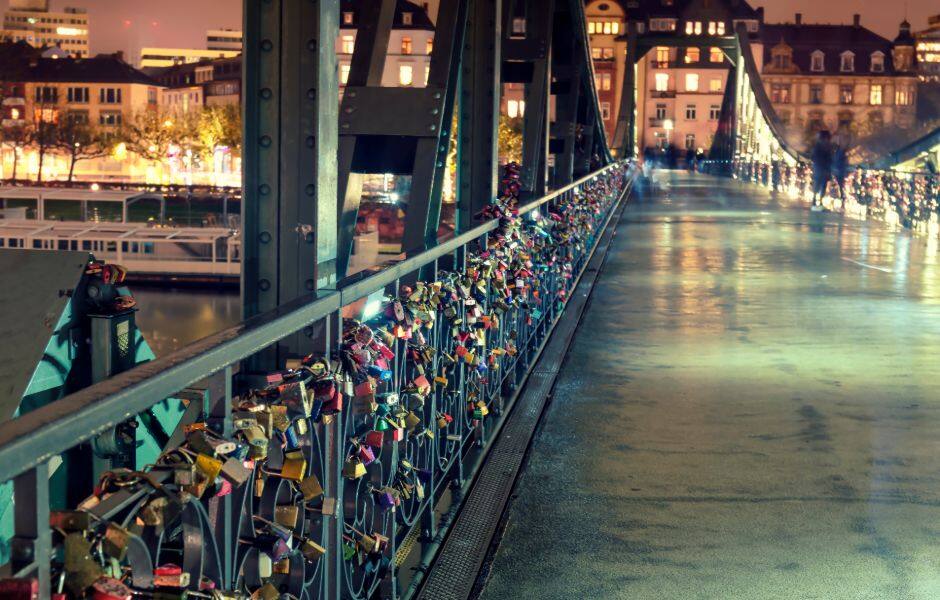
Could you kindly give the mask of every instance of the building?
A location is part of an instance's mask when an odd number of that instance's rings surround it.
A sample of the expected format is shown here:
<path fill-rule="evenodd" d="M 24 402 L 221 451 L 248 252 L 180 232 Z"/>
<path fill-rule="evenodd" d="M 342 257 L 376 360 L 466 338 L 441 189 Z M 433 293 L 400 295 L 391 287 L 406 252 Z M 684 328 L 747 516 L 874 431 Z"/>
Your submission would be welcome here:
<path fill-rule="evenodd" d="M 136 63 L 140 69 L 159 67 L 168 67 L 181 64 L 197 63 L 201 61 L 222 58 L 231 58 L 239 55 L 241 50 L 211 50 L 176 48 L 142 47 Z"/>
<path fill-rule="evenodd" d="M 243 31 L 224 28 L 222 29 L 213 29 L 207 30 L 206 37 L 206 46 L 208 50 L 216 51 L 220 50 L 241 52 L 243 45 Z"/>
<path fill-rule="evenodd" d="M 626 30 L 626 12 L 620 3 L 606 0 L 590 0 L 586 3 L 585 12 L 595 75 L 595 86 L 597 91 L 600 113 L 603 120 L 608 139 L 612 139 L 615 128 L 622 89 L 626 58 L 626 40 L 622 35 Z"/>
<path fill-rule="evenodd" d="M 434 25 L 423 6 L 406 0 L 398 0 L 393 22 L 381 85 L 388 87 L 405 86 L 425 87 L 427 81 L 434 36 Z M 340 36 L 336 43 L 339 67 L 339 80 L 341 92 L 348 78 L 361 7 L 372 0 L 342 0 L 340 7 Z"/>
<path fill-rule="evenodd" d="M 143 71 L 163 86 L 160 96 L 159 105 L 168 112 L 188 113 L 203 106 L 230 105 L 240 105 L 241 91 L 241 56 L 203 61 L 196 63 L 187 63 L 161 68 L 148 68 Z"/>
<path fill-rule="evenodd" d="M 655 45 L 636 61 L 636 73 L 638 86 L 636 107 L 637 143 L 641 148 L 662 148 L 670 144 L 685 149 L 709 151 L 717 128 L 723 99 L 732 63 L 721 46 L 726 45 L 739 24 L 743 24 L 750 35 L 750 41 L 756 57 L 760 57 L 758 36 L 763 22 L 763 9 L 753 9 L 745 0 L 648 0 L 626 3 L 637 7 L 627 9 L 627 25 L 635 27 L 638 35 L 649 40 L 662 40 L 661 45 Z M 626 40 L 625 32 L 620 34 L 619 40 Z M 611 114 L 615 123 L 617 115 Z"/>
<path fill-rule="evenodd" d="M 921 80 L 933 83 L 940 83 L 940 13 L 928 18 L 928 28 L 915 34 L 918 69 Z"/>
<path fill-rule="evenodd" d="M 823 127 L 835 132 L 866 134 L 888 124 L 906 128 L 914 125 L 917 87 L 914 41 L 908 22 L 902 23 L 898 37 L 892 42 L 862 26 L 858 14 L 849 25 L 807 24 L 798 13 L 794 23 L 764 25 L 762 33 L 764 57 L 762 72 L 763 84 L 781 121 L 789 127 L 795 141 Z"/>
<path fill-rule="evenodd" d="M 87 12 L 83 9 L 66 7 L 59 11 L 49 11 L 49 0 L 11 0 L 8 11 L 4 14 L 3 28 L 0 32 L 0 40 L 9 42 L 24 41 L 36 47 L 58 46 L 74 57 L 89 57 L 88 31 L 89 27 Z"/>

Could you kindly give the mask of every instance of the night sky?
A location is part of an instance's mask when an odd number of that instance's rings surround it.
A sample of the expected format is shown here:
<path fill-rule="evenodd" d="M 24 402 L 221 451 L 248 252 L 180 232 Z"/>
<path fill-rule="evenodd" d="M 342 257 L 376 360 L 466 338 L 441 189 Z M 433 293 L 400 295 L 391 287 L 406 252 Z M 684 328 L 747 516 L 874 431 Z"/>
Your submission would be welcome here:
<path fill-rule="evenodd" d="M 241 28 L 241 0 L 52 0 L 53 8 L 68 6 L 86 7 L 89 11 L 91 23 L 91 53 L 123 50 L 131 54 L 141 46 L 205 47 L 205 29 L 220 27 Z M 906 4 L 908 17 L 915 30 L 926 28 L 927 15 L 940 12 L 939 0 L 825 0 L 765 0 L 750 2 L 754 6 L 765 6 L 767 22 L 793 21 L 795 12 L 803 12 L 805 22 L 849 23 L 854 12 L 862 14 L 862 24 L 891 39 L 896 35 L 900 21 L 904 18 Z M 6 10 L 9 0 L 0 0 L 0 10 Z"/>

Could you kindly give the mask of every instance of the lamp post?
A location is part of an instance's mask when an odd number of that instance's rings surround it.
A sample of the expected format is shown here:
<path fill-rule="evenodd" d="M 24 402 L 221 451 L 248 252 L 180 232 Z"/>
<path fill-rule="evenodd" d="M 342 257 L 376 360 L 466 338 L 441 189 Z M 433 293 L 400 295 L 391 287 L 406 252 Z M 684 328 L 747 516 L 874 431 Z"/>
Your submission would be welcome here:
<path fill-rule="evenodd" d="M 666 119 L 663 124 L 663 126 L 666 132 L 667 140 L 667 146 L 671 145 L 671 134 L 674 128 L 674 122 L 670 119 Z"/>

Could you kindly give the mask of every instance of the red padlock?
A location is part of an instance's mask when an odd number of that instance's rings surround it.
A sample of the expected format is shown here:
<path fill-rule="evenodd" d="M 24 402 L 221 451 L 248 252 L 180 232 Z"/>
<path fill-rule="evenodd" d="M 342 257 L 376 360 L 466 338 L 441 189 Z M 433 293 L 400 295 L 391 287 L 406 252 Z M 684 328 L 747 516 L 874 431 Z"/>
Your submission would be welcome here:
<path fill-rule="evenodd" d="M 120 580 L 108 577 L 101 577 L 92 584 L 92 600 L 131 600 L 132 596 L 131 590 L 123 583 Z"/>

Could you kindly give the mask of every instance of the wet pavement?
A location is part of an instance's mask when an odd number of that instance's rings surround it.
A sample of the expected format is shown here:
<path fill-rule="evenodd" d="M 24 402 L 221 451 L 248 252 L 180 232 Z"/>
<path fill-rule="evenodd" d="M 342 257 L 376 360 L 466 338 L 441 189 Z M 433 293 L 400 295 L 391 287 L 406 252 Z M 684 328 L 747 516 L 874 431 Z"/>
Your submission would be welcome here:
<path fill-rule="evenodd" d="M 614 598 L 645 599 L 940 599 L 940 267 L 936 241 L 805 209 L 746 184 L 681 173 L 661 173 L 654 197 L 632 203 L 624 214 L 604 270 L 569 355 L 508 516 L 508 524 L 481 598 L 485 600 Z"/>

